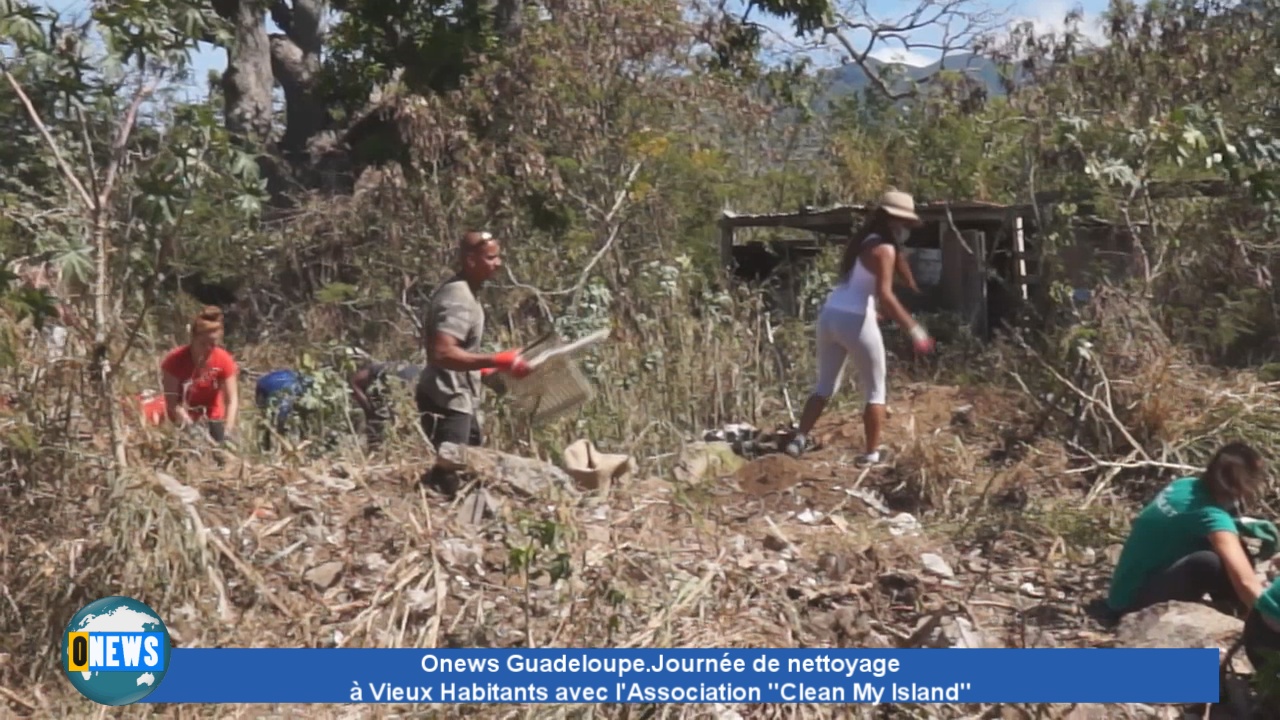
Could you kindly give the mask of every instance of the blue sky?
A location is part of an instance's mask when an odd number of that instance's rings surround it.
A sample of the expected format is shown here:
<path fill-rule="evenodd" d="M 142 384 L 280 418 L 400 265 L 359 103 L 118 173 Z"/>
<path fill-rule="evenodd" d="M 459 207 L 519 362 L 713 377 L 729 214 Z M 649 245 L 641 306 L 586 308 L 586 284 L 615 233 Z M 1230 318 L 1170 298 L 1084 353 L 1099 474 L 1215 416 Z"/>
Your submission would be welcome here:
<path fill-rule="evenodd" d="M 1063 17 L 1074 7 L 1084 11 L 1086 33 L 1098 37 L 1095 29 L 1099 14 L 1107 5 L 1107 0 L 970 0 L 998 12 L 1010 23 L 1030 19 L 1040 30 L 1061 27 Z M 891 22 L 918 7 L 919 0 L 834 0 L 843 7 L 865 7 L 876 21 Z M 191 95 L 204 95 L 205 79 L 210 71 L 221 72 L 226 64 L 225 51 L 203 44 L 194 57 L 194 69 Z M 768 18 L 757 11 L 752 17 L 774 31 L 767 43 L 779 54 L 794 52 L 798 42 L 786 21 Z M 937 59 L 937 53 L 924 50 L 908 50 L 899 45 L 882 43 L 873 49 L 872 55 L 880 59 L 894 59 L 911 64 L 924 65 Z M 91 0 L 37 0 L 40 4 L 70 14 L 88 14 Z M 817 63 L 826 64 L 838 63 L 838 55 L 828 50 L 809 48 L 809 54 Z M 934 28 L 918 31 L 912 38 L 919 42 L 938 42 L 942 32 Z M 741 8 L 745 6 L 743 0 L 728 0 L 728 8 Z M 865 42 L 865 36 L 854 40 Z"/>

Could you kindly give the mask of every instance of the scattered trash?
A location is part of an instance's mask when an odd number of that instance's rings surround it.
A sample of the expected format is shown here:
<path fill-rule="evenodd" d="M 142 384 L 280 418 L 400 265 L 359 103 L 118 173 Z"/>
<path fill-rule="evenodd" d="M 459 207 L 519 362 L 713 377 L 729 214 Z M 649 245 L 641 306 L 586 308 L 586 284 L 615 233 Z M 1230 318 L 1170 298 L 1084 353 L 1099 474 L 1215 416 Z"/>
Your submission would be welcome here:
<path fill-rule="evenodd" d="M 629 455 L 601 453 L 588 438 L 578 440 L 565 448 L 562 453 L 564 470 L 569 474 L 581 489 L 607 491 L 616 483 L 623 482 L 629 477 L 633 469 L 632 459 Z"/>
<path fill-rule="evenodd" d="M 678 482 L 686 484 L 695 484 L 704 480 L 718 478 L 734 473 L 746 463 L 726 442 L 695 442 L 686 444 L 681 450 L 673 469 L 673 475 Z"/>
<path fill-rule="evenodd" d="M 891 511 L 879 493 L 871 490 L 865 490 L 860 489 L 845 489 L 845 493 L 850 496 L 861 500 L 871 509 L 882 515 L 888 515 Z"/>
<path fill-rule="evenodd" d="M 807 524 L 815 524 L 825 517 L 824 513 L 814 511 L 811 509 L 807 509 L 793 516 L 798 521 Z"/>
<path fill-rule="evenodd" d="M 922 527 L 919 522 L 913 515 L 904 512 L 882 521 L 888 525 L 890 534 L 894 536 L 912 536 L 917 535 L 922 531 Z"/>
<path fill-rule="evenodd" d="M 755 427 L 746 423 L 731 423 L 718 430 L 708 430 L 704 432 L 703 440 L 709 442 L 714 441 L 732 443 L 755 439 L 758 433 Z"/>
<path fill-rule="evenodd" d="M 780 428 L 771 433 L 759 430 L 749 423 L 729 423 L 718 429 L 706 429 L 702 435 L 702 441 L 710 443 L 724 443 L 736 454 L 749 460 L 763 455 L 781 452 L 794 433 L 794 428 Z"/>

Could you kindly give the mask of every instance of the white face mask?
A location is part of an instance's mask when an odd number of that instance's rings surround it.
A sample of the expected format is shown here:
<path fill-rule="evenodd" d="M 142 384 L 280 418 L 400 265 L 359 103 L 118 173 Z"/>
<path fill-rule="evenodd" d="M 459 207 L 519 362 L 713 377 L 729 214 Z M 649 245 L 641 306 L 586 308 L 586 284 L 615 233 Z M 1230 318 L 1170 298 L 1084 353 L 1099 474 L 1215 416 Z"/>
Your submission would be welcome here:
<path fill-rule="evenodd" d="M 910 235 L 910 230 L 904 225 L 895 223 L 892 227 L 892 233 L 896 242 L 901 244 L 906 242 Z"/>

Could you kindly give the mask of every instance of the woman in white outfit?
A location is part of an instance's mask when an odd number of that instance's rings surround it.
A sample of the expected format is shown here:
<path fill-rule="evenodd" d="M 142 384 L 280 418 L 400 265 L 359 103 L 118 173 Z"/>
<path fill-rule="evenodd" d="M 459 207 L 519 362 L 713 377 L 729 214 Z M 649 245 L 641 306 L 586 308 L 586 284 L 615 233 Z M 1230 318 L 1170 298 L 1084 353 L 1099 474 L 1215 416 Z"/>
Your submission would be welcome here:
<path fill-rule="evenodd" d="M 883 312 L 911 334 L 914 349 L 921 354 L 931 352 L 935 344 L 925 329 L 913 320 L 895 295 L 892 286 L 895 268 L 911 286 L 913 281 L 898 251 L 909 235 L 910 229 L 921 225 L 912 196 L 904 192 L 890 191 L 883 195 L 878 206 L 845 247 L 839 269 L 840 282 L 829 294 L 819 314 L 817 325 L 818 369 L 817 385 L 805 404 L 796 436 L 785 449 L 789 455 L 798 456 L 813 446 L 809 435 L 839 383 L 847 356 L 851 356 L 857 371 L 858 383 L 865 397 L 864 424 L 866 441 L 865 452 L 855 460 L 860 468 L 880 462 L 880 439 L 886 414 L 886 362 L 884 345 L 877 317 Z"/>

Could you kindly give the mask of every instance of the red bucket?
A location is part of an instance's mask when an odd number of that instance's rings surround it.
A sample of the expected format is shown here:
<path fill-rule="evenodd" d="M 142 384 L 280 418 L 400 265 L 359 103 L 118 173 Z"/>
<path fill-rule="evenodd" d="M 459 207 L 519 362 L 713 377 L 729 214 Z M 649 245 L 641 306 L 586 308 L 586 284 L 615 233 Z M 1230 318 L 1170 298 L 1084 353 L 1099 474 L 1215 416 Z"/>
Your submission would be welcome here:
<path fill-rule="evenodd" d="M 166 419 L 166 407 L 164 395 L 158 395 L 149 398 L 141 395 L 138 398 L 144 420 L 151 425 L 159 425 Z"/>

